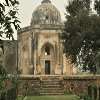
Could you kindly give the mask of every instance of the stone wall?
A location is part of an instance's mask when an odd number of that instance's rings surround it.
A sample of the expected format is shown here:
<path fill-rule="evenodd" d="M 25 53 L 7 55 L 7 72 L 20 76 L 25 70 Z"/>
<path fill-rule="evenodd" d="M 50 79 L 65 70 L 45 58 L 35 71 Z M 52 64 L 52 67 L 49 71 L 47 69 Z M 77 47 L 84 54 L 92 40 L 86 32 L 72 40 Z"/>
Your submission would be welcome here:
<path fill-rule="evenodd" d="M 100 87 L 100 76 L 70 76 L 66 77 L 63 77 L 63 80 L 64 90 L 66 93 L 70 93 L 78 95 L 82 93 L 83 93 L 87 94 L 88 92 L 88 87 L 92 85 L 99 85 Z"/>
<path fill-rule="evenodd" d="M 0 40 L 0 65 L 2 65 L 4 67 L 8 74 L 15 74 L 17 70 L 17 40 L 12 41 L 10 40 Z"/>
<path fill-rule="evenodd" d="M 97 76 L 75 76 L 63 77 L 63 80 L 64 90 L 66 94 L 68 93 L 75 94 L 80 96 L 81 95 L 89 95 L 92 99 L 93 100 L 100 100 L 100 74 L 99 76 L 95 75 Z"/>
<path fill-rule="evenodd" d="M 38 77 L 33 77 L 32 75 L 30 76 L 24 77 L 20 77 L 19 81 L 18 90 L 18 94 L 23 96 L 28 95 L 40 95 L 40 90 L 39 92 L 40 88 L 40 78 Z"/>
<path fill-rule="evenodd" d="M 3 60 L 4 66 L 9 74 L 13 74 L 16 73 L 17 67 L 17 41 L 3 41 L 4 53 L 4 59 Z"/>
<path fill-rule="evenodd" d="M 88 88 L 90 85 L 94 85 L 95 83 L 95 85 L 100 87 L 100 76 L 49 76 L 48 75 L 48 79 L 52 77 L 53 77 L 52 79 L 54 79 L 58 77 L 61 77 L 57 79 L 63 80 L 62 81 L 62 83 L 64 91 L 65 94 L 69 94 L 69 93 L 78 95 L 83 94 L 88 94 Z M 20 86 L 19 91 L 20 91 L 19 94 L 22 95 L 24 94 L 25 96 L 25 91 L 28 91 L 27 93 L 29 94 L 27 95 L 38 95 L 40 94 L 41 82 L 42 78 L 47 77 L 47 76 L 34 76 L 30 75 L 32 76 L 28 75 L 30 76 L 22 76 L 20 77 L 20 81 L 19 88 Z M 100 92 L 99 90 L 98 95 Z M 53 80 L 51 81 L 54 82 Z"/>

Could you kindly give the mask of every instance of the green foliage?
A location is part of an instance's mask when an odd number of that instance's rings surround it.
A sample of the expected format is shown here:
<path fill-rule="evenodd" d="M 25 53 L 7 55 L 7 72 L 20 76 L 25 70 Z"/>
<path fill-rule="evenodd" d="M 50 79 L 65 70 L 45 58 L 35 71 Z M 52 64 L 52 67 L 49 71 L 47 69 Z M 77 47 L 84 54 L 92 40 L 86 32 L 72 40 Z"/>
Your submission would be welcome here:
<path fill-rule="evenodd" d="M 5 69 L 1 64 L 0 66 L 0 100 L 15 100 L 17 96 L 16 90 L 18 85 L 18 76 L 16 75 L 8 75 L 6 70 Z M 8 85 L 10 84 L 6 84 L 7 81 L 10 82 L 11 86 Z"/>
<path fill-rule="evenodd" d="M 85 94 L 81 94 L 80 96 L 80 100 L 82 99 L 83 100 L 92 100 L 90 96 L 89 98 L 89 96 Z"/>
<path fill-rule="evenodd" d="M 86 10 L 86 8 L 89 12 L 90 6 L 90 0 L 69 0 L 69 6 L 66 7 L 66 9 L 67 13 L 71 16 L 75 16 L 79 13 L 80 13 L 81 10 Z"/>
<path fill-rule="evenodd" d="M 0 37 L 6 36 L 6 38 L 14 40 L 13 34 L 15 30 L 19 30 L 20 28 L 19 24 L 20 22 L 17 16 L 18 16 L 18 8 L 19 2 L 16 0 L 3 0 L 1 1 L 0 2 Z M 17 78 L 10 76 L 10 77 L 8 76 L 6 71 L 2 65 L 0 65 L 0 95 L 1 93 L 5 95 L 6 91 L 7 91 L 9 90 L 5 87 L 5 83 L 7 80 L 11 81 L 11 84 L 12 82 L 14 88 L 18 88 L 16 87 L 17 85 Z M 10 94 L 11 95 L 13 92 Z M 4 90 L 4 94 L 3 92 Z"/>
<path fill-rule="evenodd" d="M 7 78 L 7 74 L 3 66 L 1 64 L 0 66 L 0 90 L 4 89 L 5 85 L 4 87 L 4 82 Z"/>
<path fill-rule="evenodd" d="M 64 95 L 72 95 L 73 94 L 72 91 L 69 90 L 68 92 L 67 89 L 64 93 Z"/>
<path fill-rule="evenodd" d="M 66 8 L 66 19 L 64 33 L 63 31 L 62 37 L 64 40 L 64 44 L 65 48 L 64 52 L 67 53 L 65 54 L 72 57 L 72 62 L 75 63 L 76 63 L 81 66 L 84 71 L 89 70 L 95 74 L 96 70 L 96 55 L 98 50 L 99 52 L 100 44 L 100 17 L 96 14 L 91 14 L 92 10 L 91 11 L 90 4 L 91 4 L 90 0 L 73 0 L 71 1 L 70 1 L 68 6 Z"/>
<path fill-rule="evenodd" d="M 99 96 L 97 92 L 100 87 L 99 85 L 98 87 L 98 85 L 94 83 L 92 84 L 88 87 L 88 95 L 93 98 L 95 98 L 95 100 L 96 100 L 98 96 Z"/>
<path fill-rule="evenodd" d="M 6 91 L 2 91 L 0 94 L 0 100 L 16 100 L 17 97 L 16 92 L 16 88 L 11 88 Z"/>
<path fill-rule="evenodd" d="M 8 90 L 6 96 L 7 94 L 6 98 L 7 96 L 7 100 L 16 100 L 17 96 L 16 89 L 15 87 L 13 88 L 12 88 Z"/>
<path fill-rule="evenodd" d="M 20 22 L 17 16 L 18 14 L 18 8 L 19 2 L 16 0 L 3 0 L 3 2 L 0 1 L 0 37 L 3 37 L 4 33 L 6 36 L 6 38 L 13 39 L 15 39 L 13 37 L 14 29 L 15 27 L 15 30 L 21 29 L 20 28 L 19 24 Z"/>
<path fill-rule="evenodd" d="M 98 15 L 100 16 L 100 0 L 95 0 L 95 5 L 94 3 L 95 7 L 95 11 L 96 10 Z"/>

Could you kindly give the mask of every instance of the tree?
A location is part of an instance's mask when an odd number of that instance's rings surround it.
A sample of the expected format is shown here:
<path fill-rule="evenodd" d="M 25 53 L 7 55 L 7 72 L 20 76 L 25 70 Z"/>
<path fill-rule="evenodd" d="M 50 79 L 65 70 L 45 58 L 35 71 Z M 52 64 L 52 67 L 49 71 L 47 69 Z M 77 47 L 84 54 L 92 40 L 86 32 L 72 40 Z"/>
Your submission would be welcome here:
<path fill-rule="evenodd" d="M 13 36 L 14 30 L 17 30 L 21 27 L 19 25 L 20 21 L 19 21 L 17 16 L 18 12 L 18 8 L 19 2 L 16 0 L 4 0 L 0 1 L 0 37 L 3 37 L 5 34 L 6 38 L 10 39 L 14 39 Z"/>
<path fill-rule="evenodd" d="M 90 0 L 72 0 L 66 8 L 67 13 L 66 14 L 66 19 L 64 33 L 62 35 L 63 40 L 64 38 L 64 43 L 65 51 L 66 55 L 68 55 L 72 57 L 72 62 L 75 63 L 76 63 L 81 66 L 83 70 L 91 70 L 89 71 L 95 73 L 96 69 L 96 67 L 94 59 L 98 49 L 100 48 L 100 27 L 100 18 L 97 14 L 93 14 L 91 13 L 92 11 L 90 6 L 91 4 Z"/>
<path fill-rule="evenodd" d="M 13 35 L 15 30 L 19 30 L 20 28 L 19 24 L 20 22 L 17 16 L 18 16 L 18 8 L 19 2 L 16 0 L 0 0 L 0 37 L 5 37 L 6 35 L 6 38 L 14 40 L 14 36 Z M 6 80 L 7 82 L 7 79 L 11 80 L 12 84 L 13 84 L 13 80 L 14 82 L 16 78 L 12 80 L 11 79 L 11 76 L 9 79 L 8 76 L 7 71 L 3 68 L 5 67 L 0 64 L 0 97 L 1 95 L 0 100 L 2 96 L 2 89 L 3 91 L 6 90 L 5 83 Z M 3 97 L 2 100 L 6 100 L 4 98 L 6 97 Z M 0 44 L 2 44 L 1 42 L 3 41 L 0 40 Z M 0 46 L 1 48 L 1 45 Z"/>
<path fill-rule="evenodd" d="M 100 16 L 100 0 L 95 0 L 94 6 L 95 4 L 95 9 L 98 15 Z"/>

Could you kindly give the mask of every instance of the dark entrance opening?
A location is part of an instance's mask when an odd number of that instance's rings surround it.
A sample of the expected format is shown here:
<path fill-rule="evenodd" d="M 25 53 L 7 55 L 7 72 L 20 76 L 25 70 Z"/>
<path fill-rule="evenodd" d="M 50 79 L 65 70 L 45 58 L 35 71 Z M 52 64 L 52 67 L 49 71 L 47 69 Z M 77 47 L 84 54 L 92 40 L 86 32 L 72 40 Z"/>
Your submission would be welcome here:
<path fill-rule="evenodd" d="M 50 73 L 50 62 L 51 61 L 47 60 L 45 62 L 45 74 L 49 75 Z"/>

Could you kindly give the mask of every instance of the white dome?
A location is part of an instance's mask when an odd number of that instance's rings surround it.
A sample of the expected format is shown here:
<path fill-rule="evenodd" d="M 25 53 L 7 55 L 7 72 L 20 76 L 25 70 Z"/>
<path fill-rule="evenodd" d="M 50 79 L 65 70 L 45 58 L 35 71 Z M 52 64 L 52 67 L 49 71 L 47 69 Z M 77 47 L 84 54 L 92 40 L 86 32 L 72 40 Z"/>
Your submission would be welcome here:
<path fill-rule="evenodd" d="M 61 24 L 61 18 L 60 13 L 56 7 L 52 4 L 50 0 L 43 0 L 41 3 L 41 5 L 37 7 L 37 8 L 33 13 L 32 18 L 31 25 L 40 24 Z"/>

